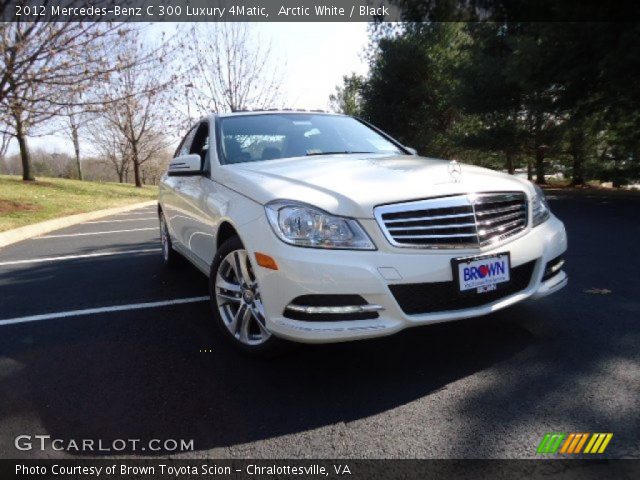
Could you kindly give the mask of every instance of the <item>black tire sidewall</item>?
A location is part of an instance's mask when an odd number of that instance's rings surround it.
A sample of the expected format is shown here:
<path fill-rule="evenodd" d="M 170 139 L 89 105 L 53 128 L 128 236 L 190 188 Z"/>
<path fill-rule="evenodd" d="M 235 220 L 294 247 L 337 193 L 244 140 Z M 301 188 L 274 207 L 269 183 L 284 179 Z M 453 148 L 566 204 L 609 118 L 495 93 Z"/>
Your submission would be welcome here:
<path fill-rule="evenodd" d="M 181 258 L 178 253 L 174 250 L 166 219 L 162 211 L 159 215 L 160 229 L 165 228 L 166 232 L 167 241 L 168 247 L 168 252 L 166 258 L 164 252 L 164 246 L 162 245 L 163 250 L 162 255 L 163 262 L 167 267 L 172 268 L 179 266 L 181 262 Z M 162 236 L 162 230 L 161 233 Z"/>

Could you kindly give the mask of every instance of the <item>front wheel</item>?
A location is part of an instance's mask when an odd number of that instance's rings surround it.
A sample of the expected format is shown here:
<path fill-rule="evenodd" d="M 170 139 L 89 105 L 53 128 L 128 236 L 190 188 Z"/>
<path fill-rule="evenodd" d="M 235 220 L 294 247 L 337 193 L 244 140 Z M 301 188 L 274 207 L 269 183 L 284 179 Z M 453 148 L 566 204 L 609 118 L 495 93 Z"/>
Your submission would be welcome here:
<path fill-rule="evenodd" d="M 238 237 L 233 237 L 225 242 L 217 252 L 212 265 L 209 279 L 211 303 L 215 320 L 224 337 L 244 352 L 261 355 L 272 355 L 282 350 L 284 342 L 272 335 L 266 326 L 266 319 L 260 289 L 248 254 Z"/>

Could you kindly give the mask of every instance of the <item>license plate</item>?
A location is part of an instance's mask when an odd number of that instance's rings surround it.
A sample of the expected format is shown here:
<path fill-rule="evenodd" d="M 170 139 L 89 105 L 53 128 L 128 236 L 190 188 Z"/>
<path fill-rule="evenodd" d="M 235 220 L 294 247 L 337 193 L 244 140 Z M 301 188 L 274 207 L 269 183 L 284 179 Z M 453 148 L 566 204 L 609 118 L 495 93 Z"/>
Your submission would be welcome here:
<path fill-rule="evenodd" d="M 459 291 L 471 293 L 473 291 L 479 294 L 491 291 L 497 290 L 499 284 L 510 281 L 510 257 L 509 253 L 501 253 L 499 254 L 473 257 L 454 259 L 452 261 L 452 265 L 454 277 L 458 284 Z"/>

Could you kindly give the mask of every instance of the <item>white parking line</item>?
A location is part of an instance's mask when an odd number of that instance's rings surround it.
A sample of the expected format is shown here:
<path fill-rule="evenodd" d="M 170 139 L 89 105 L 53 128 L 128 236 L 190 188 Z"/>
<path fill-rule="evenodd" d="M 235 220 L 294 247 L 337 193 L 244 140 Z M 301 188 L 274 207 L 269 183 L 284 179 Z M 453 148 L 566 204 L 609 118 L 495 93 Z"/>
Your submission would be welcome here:
<path fill-rule="evenodd" d="M 141 249 L 118 251 L 103 252 L 88 254 L 71 255 L 48 257 L 31 259 L 11 261 L 0 262 L 0 266 L 36 263 L 61 261 L 74 259 L 121 255 L 126 254 L 131 254 L 153 252 L 157 252 L 161 251 L 161 248 L 149 248 L 147 249 Z"/>
<path fill-rule="evenodd" d="M 105 307 L 87 309 L 36 315 L 0 320 L 0 326 L 10 325 L 31 322 L 95 314 L 152 308 L 200 302 L 210 300 L 206 295 L 199 297 L 194 297 L 177 299 L 162 301 Z"/>
<path fill-rule="evenodd" d="M 59 238 L 64 237 L 86 236 L 95 235 L 130 232 L 139 231 L 158 230 L 158 227 L 150 227 L 146 228 L 128 229 L 122 230 L 108 231 L 94 232 L 82 233 L 66 234 L 50 235 L 35 237 L 35 239 Z"/>
<path fill-rule="evenodd" d="M 94 224 L 103 223 L 124 222 L 142 221 L 149 220 L 158 220 L 157 217 L 146 217 L 142 218 L 121 219 L 109 220 L 104 220 L 94 221 L 84 222 L 84 224 Z"/>

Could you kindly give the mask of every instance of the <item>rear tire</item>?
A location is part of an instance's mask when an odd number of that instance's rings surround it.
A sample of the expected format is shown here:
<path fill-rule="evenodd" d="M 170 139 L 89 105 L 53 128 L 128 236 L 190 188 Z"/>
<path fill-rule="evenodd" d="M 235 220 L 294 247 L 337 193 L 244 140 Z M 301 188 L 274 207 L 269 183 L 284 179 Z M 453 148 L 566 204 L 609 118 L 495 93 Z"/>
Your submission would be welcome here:
<path fill-rule="evenodd" d="M 253 272 L 253 266 L 245 248 L 238 237 L 232 237 L 223 243 L 216 253 L 211 268 L 209 279 L 209 292 L 214 319 L 223 337 L 238 349 L 248 354 L 260 356 L 274 356 L 284 351 L 286 342 L 274 336 L 266 327 L 266 317 L 264 310 L 257 280 Z"/>
<path fill-rule="evenodd" d="M 174 250 L 167 224 L 163 212 L 160 212 L 159 216 L 161 241 L 162 247 L 162 253 L 163 263 L 170 268 L 176 268 L 182 264 L 182 257 Z"/>

